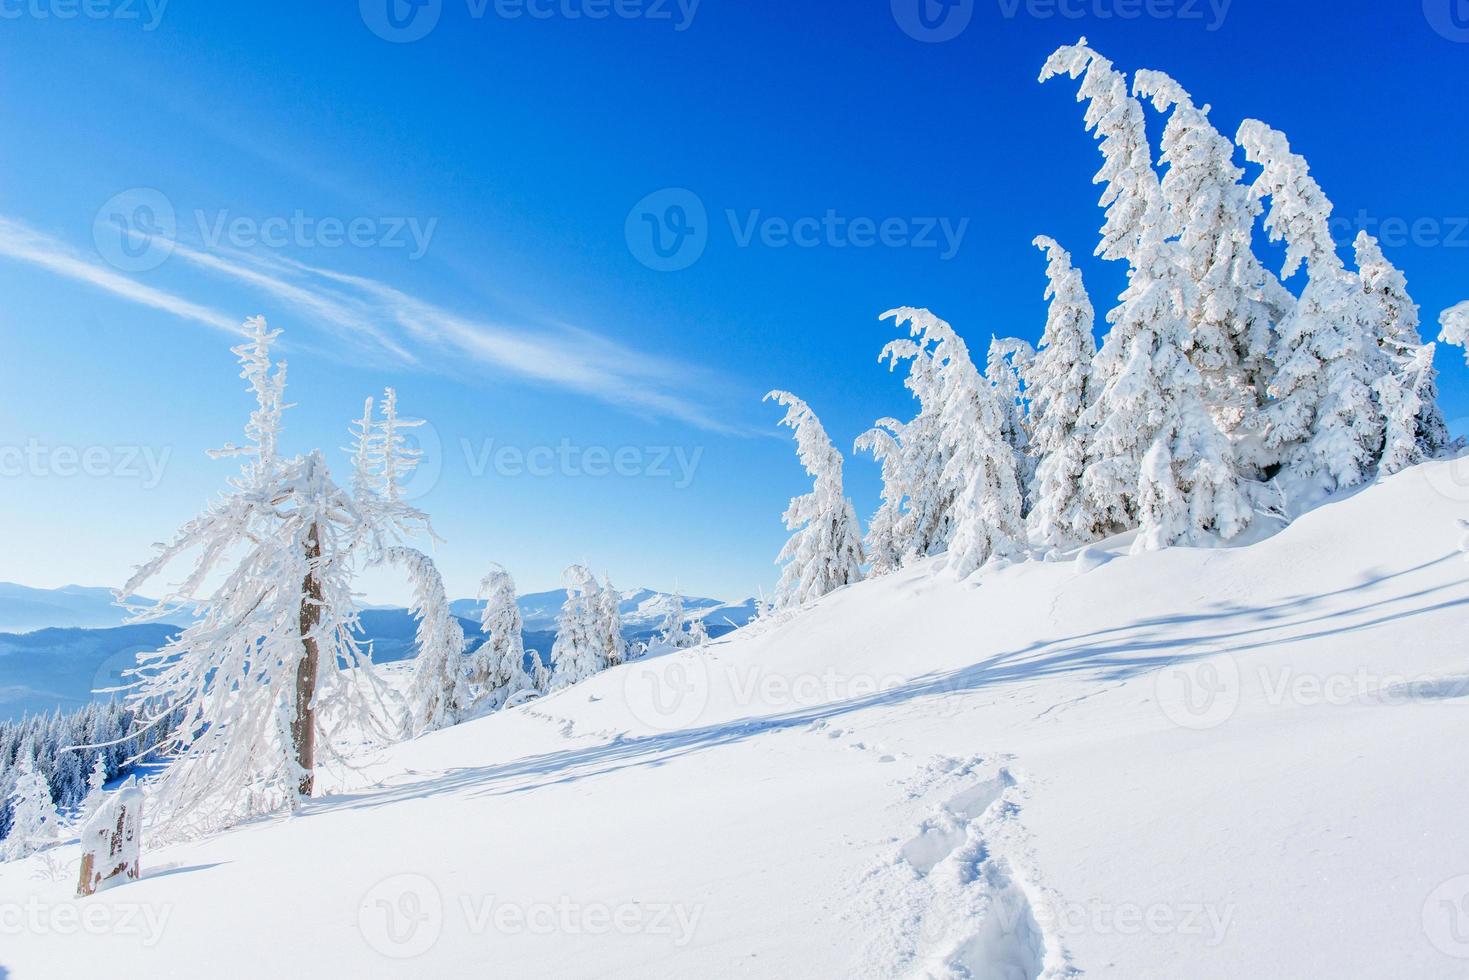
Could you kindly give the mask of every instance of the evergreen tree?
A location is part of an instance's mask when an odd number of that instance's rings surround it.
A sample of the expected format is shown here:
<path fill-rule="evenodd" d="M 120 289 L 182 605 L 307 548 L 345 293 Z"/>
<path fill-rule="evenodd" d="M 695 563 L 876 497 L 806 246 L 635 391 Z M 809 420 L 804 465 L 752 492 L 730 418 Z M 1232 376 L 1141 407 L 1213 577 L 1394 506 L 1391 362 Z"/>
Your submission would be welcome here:
<path fill-rule="evenodd" d="M 553 672 L 550 688 L 558 690 L 571 686 L 589 678 L 608 666 L 602 637 L 597 625 L 597 597 L 599 590 L 595 577 L 584 566 L 572 565 L 563 574 L 568 594 L 558 619 L 557 635 L 552 650 Z"/>
<path fill-rule="evenodd" d="M 1332 207 L 1303 158 L 1292 152 L 1285 135 L 1254 119 L 1243 122 L 1237 137 L 1249 160 L 1263 168 L 1253 187 L 1254 196 L 1272 201 L 1264 223 L 1272 241 L 1285 240 L 1287 250 L 1283 276 L 1287 280 L 1304 265 L 1309 276 L 1299 301 L 1280 326 L 1270 390 L 1272 402 L 1265 410 L 1265 447 L 1279 452 L 1285 468 L 1278 480 L 1289 496 L 1311 497 L 1318 493 L 1361 484 L 1375 463 L 1383 441 L 1383 420 L 1371 394 L 1379 374 L 1376 343 L 1359 279 L 1347 271 L 1334 246 L 1329 223 Z"/>
<path fill-rule="evenodd" d="M 786 391 L 772 391 L 765 397 L 788 408 L 781 423 L 794 430 L 799 460 L 814 481 L 813 492 L 793 498 L 783 518 L 787 529 L 794 532 L 776 560 L 785 565 L 778 588 L 777 606 L 783 607 L 798 606 L 822 597 L 835 589 L 860 580 L 863 561 L 859 526 L 850 500 L 843 495 L 842 457 L 832 444 L 822 424 L 804 401 Z"/>
<path fill-rule="evenodd" d="M 1015 457 L 1017 477 L 1022 489 L 1023 514 L 1028 512 L 1032 498 L 1035 462 L 1030 452 L 1030 425 L 1026 398 L 1022 388 L 1022 374 L 1034 359 L 1035 353 L 1027 342 L 1014 338 L 999 339 L 992 336 L 986 363 L 985 380 L 994 391 L 1000 409 L 1002 435 Z"/>
<path fill-rule="evenodd" d="M 915 341 L 905 348 L 891 348 L 893 358 L 908 356 L 926 372 L 919 396 L 935 406 L 936 437 L 942 447 L 939 455 L 947 461 L 936 485 L 957 487 L 952 507 L 953 533 L 949 542 L 950 568 L 962 578 L 993 558 L 1010 558 L 1024 554 L 1026 541 L 1022 517 L 1022 499 L 1013 450 L 1003 437 L 1004 412 L 994 389 L 980 376 L 963 341 L 947 323 L 926 310 L 899 308 L 883 315 L 899 326 L 908 325 Z"/>
<path fill-rule="evenodd" d="M 417 621 L 416 640 L 417 653 L 412 680 L 408 692 L 407 733 L 416 736 L 458 723 L 468 711 L 472 698 L 464 655 L 465 638 L 462 626 L 452 613 L 441 575 L 429 557 L 416 549 L 394 546 L 386 551 L 385 562 L 406 569 L 413 591 L 411 612 Z"/>
<path fill-rule="evenodd" d="M 0 853 L 6 861 L 22 859 L 53 844 L 57 836 L 59 818 L 45 777 L 35 769 L 28 753 L 21 756 L 18 778 L 10 797 L 11 823 L 9 834 L 0 845 Z"/>
<path fill-rule="evenodd" d="M 494 564 L 481 583 L 479 597 L 485 604 L 482 611 L 481 628 L 486 637 L 473 657 L 472 680 L 478 692 L 478 704 L 489 710 L 497 710 L 524 692 L 537 689 L 537 685 L 524 667 L 526 652 L 523 644 L 523 620 L 513 579 L 503 567 Z"/>
<path fill-rule="evenodd" d="M 620 665 L 627 659 L 627 645 L 622 633 L 622 621 L 620 609 L 621 595 L 613 586 L 608 575 L 597 595 L 597 622 L 601 637 L 601 645 L 608 667 Z"/>
<path fill-rule="evenodd" d="M 1042 541 L 1055 549 L 1092 540 L 1105 530 L 1106 519 L 1092 509 L 1081 480 L 1089 459 L 1091 432 L 1082 419 L 1093 400 L 1091 373 L 1096 347 L 1093 335 L 1094 311 L 1079 271 L 1072 265 L 1070 254 L 1052 239 L 1042 236 L 1033 242 L 1048 255 L 1046 299 L 1051 303 L 1039 350 L 1027 373 L 1033 431 L 1032 452 L 1038 457 L 1036 501 L 1029 520 Z"/>
<path fill-rule="evenodd" d="M 676 587 L 675 592 L 667 597 L 664 602 L 665 617 L 659 629 L 658 638 L 661 645 L 677 649 L 689 646 L 689 635 L 685 627 L 685 614 L 683 600 Z"/>
<path fill-rule="evenodd" d="M 875 578 L 895 571 L 902 565 L 907 541 L 902 529 L 905 522 L 904 504 L 909 498 L 904 448 L 900 440 L 905 427 L 894 418 L 879 419 L 875 426 L 856 440 L 853 451 L 871 453 L 881 466 L 882 492 L 881 504 L 869 522 L 863 550 L 870 564 L 869 575 Z"/>

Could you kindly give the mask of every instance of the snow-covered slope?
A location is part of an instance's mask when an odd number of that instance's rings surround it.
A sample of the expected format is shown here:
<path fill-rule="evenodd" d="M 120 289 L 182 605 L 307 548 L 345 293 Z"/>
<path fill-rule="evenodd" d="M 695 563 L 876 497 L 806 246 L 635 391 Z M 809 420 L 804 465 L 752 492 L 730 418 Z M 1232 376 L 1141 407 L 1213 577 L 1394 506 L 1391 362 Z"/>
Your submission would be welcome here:
<path fill-rule="evenodd" d="M 205 841 L 144 851 L 144 880 L 74 902 L 74 848 L 0 867 L 0 974 L 11 980 L 65 976 L 241 976 L 875 977 L 888 975 L 1182 977 L 1443 977 L 1469 972 L 1469 788 L 1460 751 L 1469 685 L 1464 643 L 1469 567 L 1454 546 L 1469 494 L 1448 463 L 1419 467 L 1306 515 L 1274 537 L 1242 548 L 1126 556 L 1122 541 L 1067 562 L 1015 565 L 957 584 L 933 564 L 833 593 L 810 610 L 758 624 L 699 650 L 624 666 L 540 702 L 389 749 L 303 816 L 263 822 Z"/>

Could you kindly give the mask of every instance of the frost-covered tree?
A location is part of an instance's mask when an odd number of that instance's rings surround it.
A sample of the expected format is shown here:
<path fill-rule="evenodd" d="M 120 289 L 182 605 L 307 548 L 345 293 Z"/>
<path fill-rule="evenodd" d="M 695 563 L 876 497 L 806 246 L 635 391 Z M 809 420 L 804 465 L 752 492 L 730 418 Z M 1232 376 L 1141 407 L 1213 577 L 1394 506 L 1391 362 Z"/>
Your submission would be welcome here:
<path fill-rule="evenodd" d="M 1142 107 L 1112 64 L 1082 43 L 1059 49 L 1048 61 L 1041 80 L 1063 73 L 1081 79 L 1079 98 L 1088 102 L 1086 124 L 1100 140 L 1105 164 L 1095 179 L 1107 185 L 1101 200 L 1107 210 L 1100 256 L 1128 260 L 1129 283 L 1108 318 L 1111 328 L 1094 362 L 1096 398 L 1085 419 L 1092 432 L 1092 455 L 1082 480 L 1096 512 L 1117 530 L 1138 523 L 1137 550 L 1200 543 L 1211 533 L 1229 539 L 1247 525 L 1253 513 L 1243 492 L 1232 446 L 1205 409 L 1202 378 L 1187 356 L 1193 342 L 1187 318 L 1197 292 L 1187 273 L 1181 245 L 1169 237 L 1171 224 L 1145 132 Z"/>
<path fill-rule="evenodd" d="M 766 395 L 788 409 L 781 423 L 794 430 L 799 460 L 814 481 L 813 492 L 793 498 L 784 516 L 785 526 L 794 533 L 776 559 L 785 566 L 776 592 L 778 607 L 798 606 L 821 597 L 838 588 L 860 580 L 863 561 L 859 526 L 850 500 L 843 494 L 842 455 L 836 450 L 821 423 L 806 403 L 789 392 L 773 391 Z"/>
<path fill-rule="evenodd" d="M 606 654 L 598 624 L 598 584 L 590 571 L 581 565 L 572 565 L 564 573 L 567 595 L 558 618 L 557 635 L 552 649 L 553 673 L 551 684 L 552 690 L 559 690 L 584 681 L 607 667 Z"/>
<path fill-rule="evenodd" d="M 11 824 L 9 835 L 0 844 L 0 853 L 6 861 L 20 860 L 56 842 L 59 819 L 48 784 L 43 776 L 35 770 L 29 758 L 22 757 L 19 776 L 10 796 Z"/>
<path fill-rule="evenodd" d="M 606 576 L 603 584 L 597 594 L 597 628 L 599 632 L 602 651 L 608 667 L 620 665 L 627 659 L 627 645 L 622 633 L 623 624 L 620 609 L 622 598 L 621 593 L 613 587 L 610 576 Z"/>
<path fill-rule="evenodd" d="M 409 547 L 394 547 L 387 550 L 384 562 L 406 570 L 413 592 L 411 611 L 417 622 L 416 639 L 417 652 L 412 680 L 409 687 L 406 729 L 410 736 L 416 736 L 455 724 L 462 720 L 473 702 L 464 654 L 465 638 L 462 626 L 452 613 L 441 575 L 430 558 L 422 552 Z"/>
<path fill-rule="evenodd" d="M 954 505 L 959 493 L 959 482 L 947 465 L 949 448 L 940 436 L 944 397 L 933 355 L 906 337 L 886 344 L 878 357 L 894 371 L 901 362 L 909 367 L 904 383 L 918 403 L 918 412 L 910 422 L 888 428 L 900 447 L 900 457 L 893 467 L 894 491 L 890 494 L 885 485 L 884 497 L 905 498 L 899 510 L 892 538 L 904 564 L 946 551 L 954 531 Z"/>
<path fill-rule="evenodd" d="M 882 482 L 881 503 L 869 522 L 864 545 L 865 556 L 870 563 L 869 576 L 876 577 L 890 573 L 901 567 L 908 542 L 903 532 L 905 521 L 904 503 L 909 499 L 904 449 L 901 441 L 905 427 L 894 418 L 879 419 L 875 427 L 856 439 L 854 451 L 869 452 L 880 465 Z"/>
<path fill-rule="evenodd" d="M 1460 347 L 1465 350 L 1466 362 L 1469 362 L 1469 301 L 1464 301 L 1442 312 L 1440 319 L 1441 332 L 1439 338 L 1442 342 Z"/>
<path fill-rule="evenodd" d="M 892 319 L 897 327 L 907 325 L 914 340 L 906 347 L 892 349 L 894 358 L 908 357 L 930 373 L 920 395 L 934 405 L 936 428 L 945 464 L 939 483 L 958 488 L 952 505 L 953 535 L 949 542 L 950 569 L 963 578 L 993 558 L 1013 558 L 1025 552 L 1021 491 L 1014 452 L 1003 436 L 1004 412 L 996 392 L 979 374 L 964 343 L 949 324 L 928 311 L 907 307 L 886 312 L 881 319 Z"/>
<path fill-rule="evenodd" d="M 685 613 L 683 599 L 676 588 L 674 593 L 666 597 L 663 604 L 665 616 L 658 633 L 658 639 L 661 645 L 678 649 L 689 647 L 689 635 L 685 626 Z"/>
<path fill-rule="evenodd" d="M 687 636 L 689 646 L 696 647 L 706 644 L 709 640 L 709 636 L 704 618 L 700 617 L 690 620 Z"/>
<path fill-rule="evenodd" d="M 1160 162 L 1167 166 L 1160 191 L 1170 222 L 1169 234 L 1178 236 L 1182 264 L 1195 289 L 1187 314 L 1191 336 L 1189 356 L 1204 382 L 1204 402 L 1217 426 L 1231 438 L 1258 471 L 1270 459 L 1261 455 L 1253 425 L 1266 397 L 1273 326 L 1294 306 L 1294 298 L 1259 262 L 1252 249 L 1252 234 L 1262 206 L 1242 181 L 1245 171 L 1234 162 L 1234 143 L 1211 124 L 1208 106 L 1199 107 L 1177 82 L 1162 72 L 1143 70 L 1134 75 L 1134 93 L 1151 100 L 1159 112 L 1171 113 L 1162 135 Z"/>
<path fill-rule="evenodd" d="M 496 711 L 524 692 L 536 689 L 535 681 L 525 670 L 525 651 L 523 641 L 523 618 L 518 604 L 515 584 L 510 574 L 502 566 L 494 565 L 481 583 L 478 597 L 485 602 L 481 615 L 481 629 L 486 638 L 473 655 L 471 681 L 477 693 L 476 707 Z"/>
<path fill-rule="evenodd" d="M 1331 203 L 1311 174 L 1305 159 L 1292 151 L 1285 135 L 1256 120 L 1245 120 L 1236 138 L 1250 161 L 1263 167 L 1251 191 L 1259 199 L 1271 199 L 1264 225 L 1273 241 L 1284 240 L 1287 249 L 1282 278 L 1289 279 L 1304 265 L 1309 276 L 1299 301 L 1279 326 L 1274 373 L 1269 388 L 1272 401 L 1264 411 L 1266 448 L 1279 452 L 1285 468 L 1278 481 L 1288 494 L 1305 496 L 1355 485 L 1366 479 L 1383 441 L 1382 417 L 1372 398 L 1372 386 L 1380 374 L 1376 342 L 1358 277 L 1347 271 L 1335 248 L 1330 229 Z"/>
<path fill-rule="evenodd" d="M 107 780 L 107 768 L 105 756 L 100 753 L 96 756 L 93 767 L 88 779 L 88 792 L 79 808 L 80 814 L 80 822 L 85 823 L 95 811 L 103 800 L 105 784 Z"/>
<path fill-rule="evenodd" d="M 1450 442 L 1447 426 L 1438 404 L 1437 372 L 1433 366 L 1434 345 L 1424 345 L 1419 331 L 1420 311 L 1408 292 L 1406 276 L 1385 257 L 1377 240 L 1363 231 L 1354 242 L 1355 259 L 1369 317 L 1371 333 L 1376 339 L 1382 362 L 1375 370 L 1380 374 L 1373 386 L 1382 407 L 1386 427 L 1382 468 L 1388 474 L 1444 451 Z M 1410 424 L 1401 415 L 1411 405 L 1416 413 Z"/>
<path fill-rule="evenodd" d="M 1001 429 L 1003 437 L 1015 456 L 1017 476 L 1022 489 L 1023 513 L 1029 509 L 1035 468 L 1035 463 L 1029 448 L 1031 436 L 1026 399 L 1022 389 L 1022 375 L 1036 354 L 1027 342 L 1014 338 L 992 338 L 988 352 L 984 378 L 993 390 L 1001 413 Z"/>
<path fill-rule="evenodd" d="M 1051 238 L 1040 236 L 1033 243 L 1048 255 L 1046 298 L 1051 304 L 1038 352 L 1028 367 L 1026 379 L 1031 406 L 1032 432 L 1031 452 L 1037 459 L 1035 502 L 1029 518 L 1041 541 L 1055 549 L 1092 540 L 1105 530 L 1106 518 L 1094 511 L 1081 481 L 1089 458 L 1091 432 L 1082 418 L 1093 400 L 1091 374 L 1096 348 L 1093 332 L 1094 310 L 1079 270 L 1072 264 L 1070 254 Z"/>
<path fill-rule="evenodd" d="M 279 448 L 286 368 L 271 362 L 271 348 L 278 336 L 258 317 L 246 324 L 249 341 L 233 349 L 257 404 L 246 426 L 246 446 L 227 445 L 212 455 L 244 460 L 227 491 L 158 550 L 117 593 L 120 603 L 164 580 L 165 569 L 184 563 L 187 572 L 154 607 L 132 608 L 135 621 L 186 621 L 192 623 L 158 651 L 141 654 L 128 697 L 142 731 L 159 729 L 159 751 L 173 761 L 153 784 L 155 823 L 185 832 L 222 826 L 244 817 L 297 804 L 313 794 L 318 759 L 340 758 L 329 736 L 348 729 L 353 739 L 388 739 L 386 694 L 358 640 L 357 612 L 351 582 L 354 562 L 377 560 L 391 541 L 427 528 L 426 517 L 403 502 L 399 488 L 416 460 L 397 451 L 391 432 L 378 423 L 358 432 L 356 499 L 333 481 L 321 452 L 287 458 Z"/>

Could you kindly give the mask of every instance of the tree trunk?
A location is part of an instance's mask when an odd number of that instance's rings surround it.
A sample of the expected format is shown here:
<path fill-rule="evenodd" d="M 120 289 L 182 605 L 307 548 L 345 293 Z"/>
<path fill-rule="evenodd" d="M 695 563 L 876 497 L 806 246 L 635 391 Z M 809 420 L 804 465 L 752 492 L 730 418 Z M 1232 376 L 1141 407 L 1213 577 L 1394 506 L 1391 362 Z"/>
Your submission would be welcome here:
<path fill-rule="evenodd" d="M 298 789 L 299 795 L 304 800 L 313 796 L 316 725 L 314 703 L 319 663 L 318 641 L 313 634 L 320 620 L 323 595 L 317 564 L 321 555 L 319 525 L 313 524 L 308 533 L 305 547 L 309 570 L 303 585 L 300 625 L 304 654 L 297 667 L 295 706 L 291 732 L 297 762 L 303 772 Z"/>

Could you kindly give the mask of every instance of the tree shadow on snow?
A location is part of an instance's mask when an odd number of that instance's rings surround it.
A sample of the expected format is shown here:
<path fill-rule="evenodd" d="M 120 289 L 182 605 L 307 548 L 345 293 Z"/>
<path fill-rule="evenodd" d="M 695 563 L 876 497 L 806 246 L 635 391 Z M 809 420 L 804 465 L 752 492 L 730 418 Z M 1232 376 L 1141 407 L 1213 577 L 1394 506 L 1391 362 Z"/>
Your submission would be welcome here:
<path fill-rule="evenodd" d="M 1458 551 L 1399 572 L 1382 573 L 1333 592 L 1287 597 L 1275 603 L 1255 606 L 1219 601 L 1201 612 L 1153 617 L 1060 639 L 1042 639 L 962 668 L 919 676 L 904 684 L 863 696 L 726 722 L 632 738 L 619 736 L 606 743 L 541 754 L 498 764 L 450 770 L 433 778 L 392 788 L 321 798 L 310 808 L 315 812 L 376 807 L 403 800 L 452 793 L 491 796 L 510 795 L 641 766 L 656 767 L 678 757 L 743 741 L 755 736 L 826 722 L 866 709 L 974 693 L 1000 684 L 1073 674 L 1111 683 L 1191 659 L 1246 653 L 1281 643 L 1348 635 L 1412 618 L 1469 605 L 1469 578 L 1404 590 L 1395 595 L 1345 607 L 1330 601 L 1393 582 L 1461 557 Z M 1181 638 L 1179 627 L 1195 627 Z"/>

